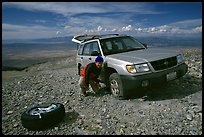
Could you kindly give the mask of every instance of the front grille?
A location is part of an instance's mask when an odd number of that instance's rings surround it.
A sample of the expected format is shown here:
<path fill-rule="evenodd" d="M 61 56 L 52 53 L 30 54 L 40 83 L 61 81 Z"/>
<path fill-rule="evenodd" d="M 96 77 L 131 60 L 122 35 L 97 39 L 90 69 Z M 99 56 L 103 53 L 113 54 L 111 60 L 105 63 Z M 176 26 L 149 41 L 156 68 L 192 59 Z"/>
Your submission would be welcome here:
<path fill-rule="evenodd" d="M 174 66 L 177 65 L 177 61 L 176 56 L 174 57 L 172 57 L 164 59 L 151 62 L 150 62 L 153 67 L 156 71 L 159 70 L 161 70 L 169 68 Z"/>

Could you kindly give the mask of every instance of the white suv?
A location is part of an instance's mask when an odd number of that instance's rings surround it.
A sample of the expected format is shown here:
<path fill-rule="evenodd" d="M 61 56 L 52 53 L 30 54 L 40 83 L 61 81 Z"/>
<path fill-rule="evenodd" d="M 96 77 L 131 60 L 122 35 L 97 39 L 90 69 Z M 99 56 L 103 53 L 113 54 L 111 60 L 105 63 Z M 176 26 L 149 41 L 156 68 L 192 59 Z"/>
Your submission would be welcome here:
<path fill-rule="evenodd" d="M 142 87 L 146 87 L 175 79 L 181 77 L 187 73 L 188 67 L 185 63 L 183 57 L 181 53 L 177 51 L 164 49 L 160 48 L 149 48 L 131 36 L 115 34 L 109 34 L 105 35 L 79 35 L 73 37 L 72 41 L 79 44 L 78 48 L 76 61 L 77 63 L 78 73 L 80 74 L 81 69 L 87 64 L 95 61 L 96 56 L 100 55 L 104 58 L 104 63 L 102 71 L 100 77 L 101 81 L 105 83 L 108 88 L 109 86 L 113 95 L 117 98 L 122 99 L 127 98 L 127 92 L 131 89 Z"/>

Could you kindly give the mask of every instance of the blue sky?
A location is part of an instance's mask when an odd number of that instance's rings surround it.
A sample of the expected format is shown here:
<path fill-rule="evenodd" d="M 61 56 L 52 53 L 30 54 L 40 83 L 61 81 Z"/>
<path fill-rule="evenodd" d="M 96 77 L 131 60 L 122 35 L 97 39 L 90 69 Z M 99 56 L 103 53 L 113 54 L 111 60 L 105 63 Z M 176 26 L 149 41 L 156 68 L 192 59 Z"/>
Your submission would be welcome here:
<path fill-rule="evenodd" d="M 54 2 L 4 2 L 2 5 L 2 36 L 3 40 L 14 39 L 28 39 L 45 38 L 69 36 L 81 34 L 100 34 L 115 33 L 128 34 L 136 36 L 202 36 L 202 2 Z"/>

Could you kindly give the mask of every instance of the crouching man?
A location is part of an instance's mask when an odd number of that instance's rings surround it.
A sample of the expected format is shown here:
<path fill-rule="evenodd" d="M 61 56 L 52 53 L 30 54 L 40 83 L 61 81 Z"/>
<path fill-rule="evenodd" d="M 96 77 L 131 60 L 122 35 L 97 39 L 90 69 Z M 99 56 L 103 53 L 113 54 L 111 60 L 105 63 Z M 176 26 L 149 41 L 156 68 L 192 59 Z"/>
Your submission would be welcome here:
<path fill-rule="evenodd" d="M 100 74 L 102 67 L 103 62 L 103 58 L 101 56 L 97 56 L 95 60 L 95 62 L 88 64 L 84 67 L 80 74 L 79 85 L 81 89 L 82 95 L 87 96 L 87 92 L 85 92 L 89 90 L 89 83 L 91 86 L 92 90 L 96 93 L 98 92 L 101 86 L 100 86 L 98 78 Z"/>

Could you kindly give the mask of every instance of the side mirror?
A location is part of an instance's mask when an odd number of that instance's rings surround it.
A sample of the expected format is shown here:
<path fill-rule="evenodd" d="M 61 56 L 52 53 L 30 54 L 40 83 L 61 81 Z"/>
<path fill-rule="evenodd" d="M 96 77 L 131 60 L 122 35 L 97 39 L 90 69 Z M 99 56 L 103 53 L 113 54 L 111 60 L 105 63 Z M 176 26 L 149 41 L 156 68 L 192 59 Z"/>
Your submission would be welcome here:
<path fill-rule="evenodd" d="M 91 54 L 91 56 L 99 56 L 99 55 L 98 51 L 93 51 Z"/>

